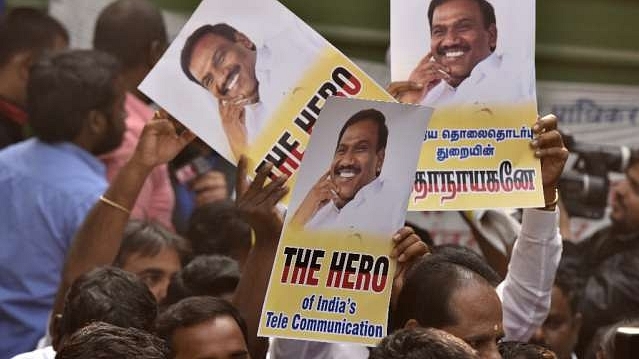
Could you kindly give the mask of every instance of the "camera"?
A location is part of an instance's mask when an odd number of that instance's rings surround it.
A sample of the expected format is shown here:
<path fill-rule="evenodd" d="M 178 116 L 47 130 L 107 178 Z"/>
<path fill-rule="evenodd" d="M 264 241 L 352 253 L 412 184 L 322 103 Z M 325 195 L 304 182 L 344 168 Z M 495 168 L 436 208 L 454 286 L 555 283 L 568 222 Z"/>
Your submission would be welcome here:
<path fill-rule="evenodd" d="M 563 203 L 570 215 L 592 219 L 599 219 L 603 217 L 606 209 L 610 183 L 607 172 L 624 172 L 631 160 L 632 150 L 625 146 L 618 146 L 602 145 L 578 142 L 570 135 L 563 134 L 564 141 L 569 151 L 578 157 L 570 168 L 566 168 L 560 177 L 559 189 Z"/>

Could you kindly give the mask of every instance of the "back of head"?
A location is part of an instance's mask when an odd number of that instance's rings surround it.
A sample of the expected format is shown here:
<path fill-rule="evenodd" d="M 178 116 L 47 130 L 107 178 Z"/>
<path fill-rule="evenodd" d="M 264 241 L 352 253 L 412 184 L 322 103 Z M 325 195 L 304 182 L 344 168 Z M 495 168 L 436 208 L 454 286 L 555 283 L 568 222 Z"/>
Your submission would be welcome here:
<path fill-rule="evenodd" d="M 157 255 L 163 248 L 167 247 L 175 249 L 179 256 L 182 264 L 186 263 L 191 255 L 190 246 L 187 240 L 175 234 L 168 231 L 159 224 L 140 220 L 130 220 L 125 229 L 119 251 L 114 260 L 113 265 L 120 268 L 124 266 L 128 258 L 134 253 L 144 257 L 152 257 Z"/>
<path fill-rule="evenodd" d="M 118 0 L 106 7 L 100 14 L 96 23 L 93 42 L 94 48 L 108 53 L 116 57 L 126 69 L 141 65 L 153 65 L 147 62 L 149 54 L 153 47 L 164 47 L 167 42 L 167 35 L 165 25 L 160 10 L 147 0 Z"/>
<path fill-rule="evenodd" d="M 239 212 L 234 203 L 229 200 L 224 201 L 217 201 L 197 208 L 189 220 L 189 227 L 186 235 L 192 243 L 194 253 L 197 255 L 204 255 L 217 254 L 227 256 L 240 261 L 250 249 L 251 243 L 251 228 L 241 217 Z"/>
<path fill-rule="evenodd" d="M 156 322 L 156 334 L 170 343 L 174 332 L 180 328 L 194 326 L 219 317 L 227 316 L 233 318 L 238 325 L 242 332 L 245 342 L 248 343 L 247 325 L 238 310 L 225 300 L 213 297 L 203 296 L 197 296 L 184 299 L 179 302 L 168 307 L 158 318 Z"/>
<path fill-rule="evenodd" d="M 456 324 L 457 319 L 449 305 L 453 295 L 456 290 L 470 283 L 480 282 L 486 285 L 490 285 L 483 277 L 466 267 L 451 262 L 442 256 L 432 254 L 421 259 L 419 263 L 414 265 L 407 274 L 405 282 L 398 299 L 397 308 L 391 315 L 391 328 L 396 329 L 402 328 L 411 319 L 416 320 L 420 326 L 438 328 Z"/>
<path fill-rule="evenodd" d="M 548 349 L 538 345 L 528 343 L 516 342 L 500 342 L 498 345 L 499 352 L 503 359 L 557 359 L 555 353 Z"/>
<path fill-rule="evenodd" d="M 57 21 L 43 12 L 37 9 L 22 7 L 12 9 L 0 18 L 0 67 L 4 66 L 14 55 L 23 52 L 28 51 L 33 53 L 35 60 L 44 53 L 55 47 L 55 42 L 59 39 L 63 40 L 68 43 L 69 38 L 66 29 Z"/>
<path fill-rule="evenodd" d="M 467 344 L 462 340 L 444 331 L 432 328 L 414 328 L 412 329 L 401 329 L 386 337 L 374 348 L 371 351 L 369 358 L 372 359 L 480 359 L 475 351 Z"/>
<path fill-rule="evenodd" d="M 434 247 L 433 252 L 435 255 L 440 256 L 449 262 L 465 267 L 478 274 L 491 284 L 491 285 L 496 287 L 502 280 L 490 265 L 480 256 L 470 248 L 457 245 L 442 245 Z"/>
<path fill-rule="evenodd" d="M 173 277 L 168 288 L 165 304 L 170 305 L 188 297 L 207 295 L 205 296 L 222 297 L 233 293 L 240 279 L 240 270 L 237 262 L 229 257 L 217 255 L 212 255 L 208 256 L 198 256 Z"/>
<path fill-rule="evenodd" d="M 85 327 L 73 334 L 57 354 L 55 358 L 62 359 L 82 359 L 86 358 L 99 359 L 164 359 L 169 358 L 169 351 L 165 342 L 151 334 L 135 328 L 124 328 L 101 322 L 95 322 Z"/>
<path fill-rule="evenodd" d="M 145 284 L 132 274 L 116 268 L 104 267 L 86 273 L 76 279 L 67 293 L 58 337 L 68 336 L 93 321 L 100 321 L 122 327 L 130 327 L 148 330 L 152 328 L 157 315 L 157 305 L 155 299 Z"/>
<path fill-rule="evenodd" d="M 29 114 L 29 120 L 35 134 L 40 140 L 51 143 L 66 141 L 73 141 L 80 133 L 91 111 L 97 110 L 110 115 L 114 104 L 118 95 L 115 84 L 119 69 L 118 61 L 108 54 L 89 50 L 73 50 L 42 59 L 32 67 L 27 87 L 27 110 Z"/>

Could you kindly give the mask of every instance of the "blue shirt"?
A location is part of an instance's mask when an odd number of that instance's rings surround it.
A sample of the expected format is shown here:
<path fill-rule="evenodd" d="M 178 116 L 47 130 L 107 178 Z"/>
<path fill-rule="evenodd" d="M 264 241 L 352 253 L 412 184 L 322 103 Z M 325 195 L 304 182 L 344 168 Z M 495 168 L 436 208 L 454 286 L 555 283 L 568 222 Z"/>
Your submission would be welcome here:
<path fill-rule="evenodd" d="M 61 277 L 65 257 L 73 236 L 88 212 L 106 188 L 105 169 L 103 164 L 88 152 L 70 143 L 46 144 L 34 138 L 8 147 L 0 151 L 0 198 L 2 202 L 0 209 L 0 352 L 2 357 L 11 357 L 16 354 L 34 349 L 38 339 L 44 335 L 48 318 Z"/>

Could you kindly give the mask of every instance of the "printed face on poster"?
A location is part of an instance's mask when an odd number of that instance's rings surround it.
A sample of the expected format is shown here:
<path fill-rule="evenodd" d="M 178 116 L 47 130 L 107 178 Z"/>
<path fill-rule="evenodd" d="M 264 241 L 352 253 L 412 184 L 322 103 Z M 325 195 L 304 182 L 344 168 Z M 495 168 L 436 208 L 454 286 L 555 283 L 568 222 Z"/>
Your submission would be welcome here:
<path fill-rule="evenodd" d="M 289 212 L 279 244 L 261 319 L 259 335 L 319 341 L 375 344 L 385 335 L 391 283 L 394 272 L 394 264 L 389 257 L 392 235 L 403 226 L 422 135 L 432 111 L 425 107 L 384 102 L 368 101 L 331 97 L 320 114 L 320 118 L 314 130 L 292 194 Z"/>
<path fill-rule="evenodd" d="M 424 139 L 422 153 L 415 178 L 415 186 L 410 209 L 439 209 L 450 210 L 504 207 L 531 207 L 543 205 L 543 200 L 539 161 L 535 159 L 528 145 L 532 138 L 531 126 L 537 118 L 536 105 L 534 60 L 535 0 L 398 0 L 391 3 L 391 67 L 393 81 L 410 81 L 422 85 L 421 89 L 402 93 L 401 101 L 431 106 L 436 109 Z"/>
<path fill-rule="evenodd" d="M 236 163 L 242 153 L 249 158 L 249 168 L 254 171 L 268 162 L 274 163 L 273 176 L 285 174 L 292 178 L 299 166 L 312 128 L 327 97 L 333 95 L 373 99 L 390 100 L 389 95 L 342 54 L 302 21 L 277 1 L 229 0 L 203 0 L 161 59 L 140 86 L 140 90 L 192 130 L 208 144 L 232 163 Z"/>

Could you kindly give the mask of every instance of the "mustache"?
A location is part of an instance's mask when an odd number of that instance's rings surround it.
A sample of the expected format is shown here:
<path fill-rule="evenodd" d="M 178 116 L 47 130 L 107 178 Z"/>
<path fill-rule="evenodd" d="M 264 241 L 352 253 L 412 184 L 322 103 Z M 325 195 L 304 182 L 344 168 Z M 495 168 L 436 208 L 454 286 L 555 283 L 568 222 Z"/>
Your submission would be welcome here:
<path fill-rule="evenodd" d="M 239 65 L 235 65 L 229 72 L 225 79 L 225 80 L 219 91 L 221 95 L 226 95 L 228 92 L 228 87 L 231 80 L 234 76 L 240 72 L 240 67 Z"/>
<path fill-rule="evenodd" d="M 463 51 L 465 52 L 470 50 L 470 46 L 468 45 L 456 45 L 454 46 L 442 46 L 438 47 L 436 53 L 440 56 L 444 56 L 446 52 L 453 51 Z"/>

